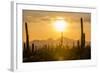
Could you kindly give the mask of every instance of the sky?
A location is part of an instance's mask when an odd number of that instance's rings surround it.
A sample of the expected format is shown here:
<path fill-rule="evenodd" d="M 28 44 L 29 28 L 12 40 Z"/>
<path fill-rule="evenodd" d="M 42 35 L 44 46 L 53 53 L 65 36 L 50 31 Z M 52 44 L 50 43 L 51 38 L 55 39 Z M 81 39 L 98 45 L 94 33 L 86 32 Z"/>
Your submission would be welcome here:
<path fill-rule="evenodd" d="M 65 21 L 65 25 L 66 25 L 64 30 L 63 33 L 63 37 L 64 37 L 75 40 L 79 40 L 81 36 L 80 34 L 81 30 L 80 26 L 81 26 L 80 22 L 80 18 L 83 18 L 83 27 L 86 38 L 86 41 L 90 41 L 91 39 L 91 15 L 90 13 L 76 12 L 61 12 L 51 11 L 47 11 L 31 10 L 23 10 L 23 14 L 22 12 L 23 16 L 22 15 L 23 19 L 22 17 L 23 26 L 22 24 L 23 28 L 23 41 L 25 41 L 26 37 L 25 26 L 25 22 L 27 22 L 28 26 L 29 37 L 29 41 L 38 40 L 46 40 L 51 38 L 53 39 L 57 39 L 61 37 L 61 32 L 57 31 L 56 27 L 55 26 L 55 22 L 60 20 L 60 19 L 64 21 Z"/>

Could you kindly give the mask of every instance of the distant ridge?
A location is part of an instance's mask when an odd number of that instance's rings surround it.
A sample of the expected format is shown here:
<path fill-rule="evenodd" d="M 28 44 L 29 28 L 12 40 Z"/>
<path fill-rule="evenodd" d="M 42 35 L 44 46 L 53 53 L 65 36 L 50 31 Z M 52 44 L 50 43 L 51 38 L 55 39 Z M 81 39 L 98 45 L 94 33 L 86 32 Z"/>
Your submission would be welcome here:
<path fill-rule="evenodd" d="M 39 47 L 43 47 L 44 45 L 48 46 L 52 46 L 55 47 L 60 44 L 60 40 L 61 42 L 60 38 L 59 38 L 55 40 L 51 38 L 50 38 L 46 40 L 34 40 L 30 42 L 30 45 L 34 44 L 35 46 Z M 70 39 L 65 37 L 63 37 L 63 45 L 66 46 L 72 47 L 73 45 L 76 46 L 77 46 L 77 40 Z M 90 44 L 90 42 L 86 42 L 86 46 L 88 44 Z"/>

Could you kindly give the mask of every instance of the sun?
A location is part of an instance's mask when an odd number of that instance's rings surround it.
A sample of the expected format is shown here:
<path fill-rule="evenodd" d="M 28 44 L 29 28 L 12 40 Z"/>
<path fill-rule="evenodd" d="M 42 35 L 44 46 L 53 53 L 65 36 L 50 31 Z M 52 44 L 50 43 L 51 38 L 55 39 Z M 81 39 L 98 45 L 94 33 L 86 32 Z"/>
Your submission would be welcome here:
<path fill-rule="evenodd" d="M 63 32 L 65 29 L 67 25 L 66 21 L 63 19 L 59 19 L 55 21 L 54 25 L 56 30 L 60 32 Z"/>

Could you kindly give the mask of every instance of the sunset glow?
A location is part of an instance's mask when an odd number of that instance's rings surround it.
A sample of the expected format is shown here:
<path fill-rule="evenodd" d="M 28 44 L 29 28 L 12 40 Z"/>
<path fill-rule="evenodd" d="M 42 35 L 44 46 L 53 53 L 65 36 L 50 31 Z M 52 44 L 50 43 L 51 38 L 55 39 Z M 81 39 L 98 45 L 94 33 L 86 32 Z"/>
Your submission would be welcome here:
<path fill-rule="evenodd" d="M 23 40 L 24 42 L 26 38 L 25 29 L 24 23 L 26 22 L 28 23 L 28 27 L 29 37 L 30 38 L 29 41 L 36 40 L 45 40 L 50 38 L 55 39 L 57 39 L 61 37 L 61 34 L 58 32 L 64 32 L 63 36 L 71 39 L 76 40 L 80 39 L 80 18 L 83 17 L 84 21 L 84 31 L 86 34 L 86 40 L 89 41 L 91 40 L 91 32 L 90 34 L 91 30 L 90 19 L 91 15 L 88 13 L 82 13 L 66 12 L 54 12 L 44 11 L 24 10 L 23 13 Z"/>
<path fill-rule="evenodd" d="M 62 19 L 58 20 L 57 19 L 54 23 L 55 29 L 60 32 L 63 32 L 65 29 L 67 25 L 67 23 Z"/>

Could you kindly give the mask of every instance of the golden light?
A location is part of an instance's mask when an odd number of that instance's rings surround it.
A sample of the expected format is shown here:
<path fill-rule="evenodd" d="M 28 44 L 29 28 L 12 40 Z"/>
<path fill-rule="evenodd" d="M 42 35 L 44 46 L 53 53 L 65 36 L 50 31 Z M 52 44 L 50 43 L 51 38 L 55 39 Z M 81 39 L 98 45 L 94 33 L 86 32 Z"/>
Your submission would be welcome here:
<path fill-rule="evenodd" d="M 62 32 L 64 31 L 67 25 L 65 20 L 63 19 L 59 19 L 55 21 L 54 25 L 57 31 Z"/>

